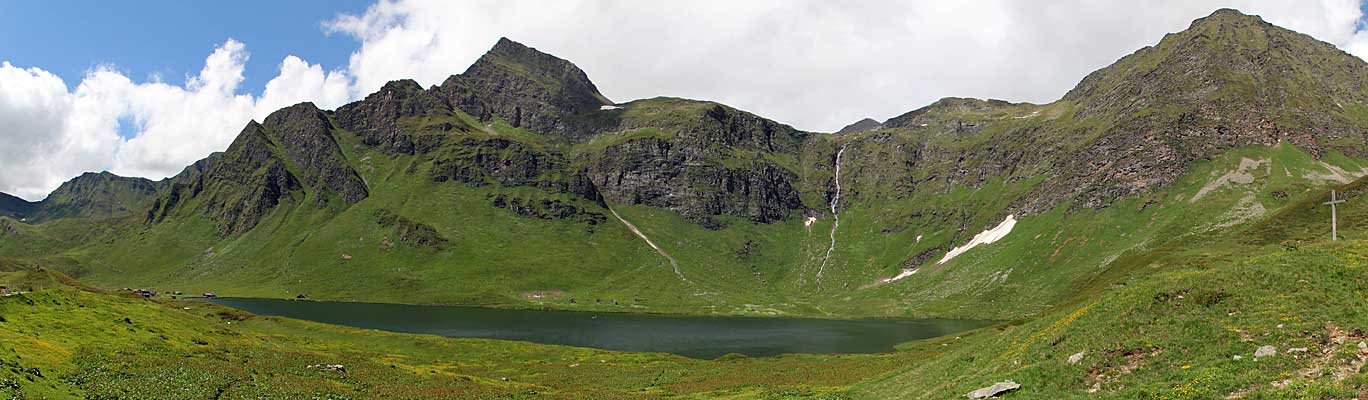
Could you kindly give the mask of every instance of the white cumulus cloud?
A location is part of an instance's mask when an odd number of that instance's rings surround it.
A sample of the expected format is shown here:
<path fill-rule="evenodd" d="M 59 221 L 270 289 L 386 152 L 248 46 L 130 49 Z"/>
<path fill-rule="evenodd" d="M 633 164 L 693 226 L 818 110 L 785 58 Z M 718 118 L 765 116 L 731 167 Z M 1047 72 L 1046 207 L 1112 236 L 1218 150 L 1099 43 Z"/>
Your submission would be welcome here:
<path fill-rule="evenodd" d="M 342 71 L 324 72 L 323 68 L 291 55 L 282 61 L 277 76 L 269 81 L 261 97 L 239 93 L 248 53 L 244 44 L 230 38 L 211 52 L 200 71 L 180 85 L 157 81 L 136 82 L 110 66 L 99 66 L 88 72 L 74 89 L 68 90 L 64 80 L 39 68 L 18 68 L 7 62 L 0 64 L 0 172 L 0 191 L 37 201 L 63 182 L 83 172 L 107 170 L 120 175 L 159 179 L 173 175 L 194 161 L 226 148 L 250 119 L 262 119 L 273 110 L 303 101 L 312 101 L 324 108 L 334 108 L 348 101 L 349 80 Z M 119 137 L 120 123 L 134 125 L 123 129 L 133 133 L 127 138 Z"/>

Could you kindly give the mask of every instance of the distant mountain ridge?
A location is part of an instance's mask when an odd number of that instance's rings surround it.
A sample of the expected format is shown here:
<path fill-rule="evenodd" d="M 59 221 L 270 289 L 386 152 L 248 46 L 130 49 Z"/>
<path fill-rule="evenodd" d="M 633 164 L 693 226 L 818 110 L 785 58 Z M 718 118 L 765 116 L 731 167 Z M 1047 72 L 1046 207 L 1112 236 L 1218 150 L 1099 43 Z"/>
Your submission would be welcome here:
<path fill-rule="evenodd" d="M 882 124 L 875 120 L 870 118 L 865 118 L 861 120 L 850 124 L 835 132 L 837 134 L 848 134 L 876 130 L 882 128 Z"/>
<path fill-rule="evenodd" d="M 160 183 L 143 178 L 122 177 L 106 172 L 88 172 L 62 184 L 42 201 L 30 202 L 0 192 L 0 215 L 35 223 L 64 218 L 101 218 L 135 213 L 143 209 L 161 187 Z"/>

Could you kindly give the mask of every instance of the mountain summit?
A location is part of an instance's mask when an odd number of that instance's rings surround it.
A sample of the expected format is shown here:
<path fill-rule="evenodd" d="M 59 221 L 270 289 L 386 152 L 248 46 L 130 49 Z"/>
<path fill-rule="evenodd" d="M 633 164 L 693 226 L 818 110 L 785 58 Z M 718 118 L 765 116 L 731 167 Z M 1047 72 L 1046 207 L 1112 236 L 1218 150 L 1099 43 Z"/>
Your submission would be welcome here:
<path fill-rule="evenodd" d="M 502 37 L 493 47 L 462 74 L 452 76 L 441 85 L 440 91 L 452 104 L 466 113 L 485 120 L 498 116 L 514 127 L 545 133 L 576 137 L 588 134 L 567 120 L 577 114 L 596 111 L 614 103 L 602 95 L 584 72 L 572 63 Z"/>
<path fill-rule="evenodd" d="M 29 202 L 0 192 L 0 215 L 35 223 L 64 218 L 103 218 L 135 213 L 144 208 L 146 204 L 162 187 L 162 182 L 156 182 L 142 178 L 123 177 L 107 172 L 87 172 L 64 183 L 40 202 Z"/>
<path fill-rule="evenodd" d="M 1194 117 L 1238 119 L 1227 123 L 1240 123 L 1251 127 L 1261 120 L 1276 122 L 1283 128 L 1322 131 L 1343 129 L 1347 121 L 1336 121 L 1334 115 L 1344 113 L 1344 107 L 1368 101 L 1368 89 L 1364 80 L 1368 73 L 1368 63 L 1327 43 L 1268 23 L 1260 18 L 1229 9 L 1223 9 L 1193 22 L 1187 30 L 1167 36 L 1155 46 L 1144 48 L 1090 75 L 1064 96 L 1063 100 L 1081 105 L 1080 116 L 1125 116 L 1148 110 L 1161 110 L 1188 113 Z"/>

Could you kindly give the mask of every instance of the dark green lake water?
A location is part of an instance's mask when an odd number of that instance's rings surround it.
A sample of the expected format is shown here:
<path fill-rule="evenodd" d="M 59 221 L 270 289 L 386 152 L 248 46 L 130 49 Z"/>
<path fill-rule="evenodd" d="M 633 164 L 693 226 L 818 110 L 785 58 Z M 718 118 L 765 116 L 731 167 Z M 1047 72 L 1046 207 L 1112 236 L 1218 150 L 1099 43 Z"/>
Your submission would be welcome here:
<path fill-rule="evenodd" d="M 989 325 L 989 321 L 927 319 L 879 319 L 839 320 L 804 318 L 718 317 L 498 309 L 493 308 L 280 300 L 272 299 L 219 298 L 206 301 L 262 315 L 278 316 L 355 327 L 399 332 L 433 334 L 450 337 L 500 339 L 639 352 L 667 352 L 695 358 L 712 359 L 728 353 L 736 353 L 759 357 L 790 353 L 872 353 L 893 351 L 895 344 L 969 330 Z"/>

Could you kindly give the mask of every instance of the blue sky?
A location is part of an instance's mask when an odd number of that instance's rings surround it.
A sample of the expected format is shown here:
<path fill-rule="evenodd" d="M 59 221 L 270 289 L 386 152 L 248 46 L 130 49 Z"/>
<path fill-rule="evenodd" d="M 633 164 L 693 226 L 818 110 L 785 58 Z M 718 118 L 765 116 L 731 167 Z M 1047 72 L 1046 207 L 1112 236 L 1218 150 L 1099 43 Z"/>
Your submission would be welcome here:
<path fill-rule="evenodd" d="M 178 83 L 202 69 L 207 52 L 231 37 L 246 44 L 251 57 L 247 63 L 243 90 L 258 95 L 286 55 L 293 54 L 329 70 L 345 67 L 349 54 L 359 46 L 356 40 L 345 35 L 326 35 L 321 25 L 341 13 L 360 14 L 373 2 L 366 0 L 307 0 L 265 1 L 261 0 L 199 1 L 145 0 L 130 3 L 107 1 L 20 1 L 2 0 L 0 4 L 0 58 L 21 67 L 40 67 L 58 75 L 70 86 L 77 84 L 88 69 L 101 64 L 112 65 L 132 79 L 142 81 L 159 74 L 166 82 Z"/>

